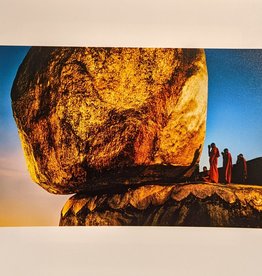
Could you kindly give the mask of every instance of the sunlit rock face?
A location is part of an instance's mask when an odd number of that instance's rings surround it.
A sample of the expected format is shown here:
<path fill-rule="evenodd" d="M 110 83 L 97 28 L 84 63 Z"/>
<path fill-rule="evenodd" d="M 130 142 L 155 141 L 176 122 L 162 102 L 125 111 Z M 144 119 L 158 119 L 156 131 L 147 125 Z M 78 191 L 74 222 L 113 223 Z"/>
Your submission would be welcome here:
<path fill-rule="evenodd" d="M 170 186 L 151 185 L 142 187 L 122 193 L 111 194 L 89 195 L 83 194 L 74 196 L 67 201 L 61 213 L 60 226 L 118 226 L 125 225 L 148 226 L 204 226 L 227 227 L 262 227 L 262 187 L 232 184 L 231 185 L 211 184 L 203 184 L 177 184 Z"/>
<path fill-rule="evenodd" d="M 207 71 L 204 51 L 195 49 L 153 49 L 131 48 L 66 48 L 32 47 L 19 69 L 12 88 L 12 106 L 29 170 L 34 181 L 50 192 L 55 193 L 73 193 L 81 191 L 92 191 L 119 185 L 134 185 L 157 181 L 180 181 L 184 177 L 190 175 L 199 159 L 205 134 L 207 95 Z"/>

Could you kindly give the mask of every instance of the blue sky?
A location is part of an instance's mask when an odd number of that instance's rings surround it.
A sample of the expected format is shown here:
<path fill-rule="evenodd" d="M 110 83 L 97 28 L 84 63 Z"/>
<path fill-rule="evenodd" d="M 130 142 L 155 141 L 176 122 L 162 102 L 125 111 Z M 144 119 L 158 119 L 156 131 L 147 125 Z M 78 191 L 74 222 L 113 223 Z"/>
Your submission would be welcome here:
<path fill-rule="evenodd" d="M 208 165 L 207 150 L 207 145 L 213 142 L 215 142 L 219 149 L 222 150 L 227 147 L 231 151 L 234 163 L 236 161 L 236 157 L 239 153 L 243 153 L 247 160 L 262 156 L 262 124 L 261 120 L 262 116 L 262 50 L 224 50 L 220 49 L 214 50 L 208 49 L 206 52 L 208 71 L 208 101 L 207 128 L 205 144 L 200 165 Z M 219 163 L 222 164 L 221 157 Z"/>
<path fill-rule="evenodd" d="M 215 141 L 220 150 L 228 147 L 231 152 L 235 163 L 237 154 L 243 153 L 247 160 L 262 156 L 262 50 L 234 50 L 210 49 L 206 51 L 209 80 L 208 99 L 207 130 L 203 153 L 201 158 L 200 167 L 208 164 L 207 145 Z M 17 130 L 12 114 L 10 95 L 13 80 L 20 64 L 30 47 L 0 47 L 0 203 L 0 225 L 51 225 L 58 225 L 61 209 L 69 196 L 60 196 L 50 194 L 32 182 L 27 171 L 24 158 L 18 137 Z M 221 166 L 222 157 L 218 162 Z"/>
<path fill-rule="evenodd" d="M 10 93 L 13 81 L 19 66 L 30 47 L 17 47 L 1 46 L 0 49 L 0 153 L 12 151 L 16 149 L 20 146 L 17 139 L 17 129 L 13 119 L 11 106 Z"/>

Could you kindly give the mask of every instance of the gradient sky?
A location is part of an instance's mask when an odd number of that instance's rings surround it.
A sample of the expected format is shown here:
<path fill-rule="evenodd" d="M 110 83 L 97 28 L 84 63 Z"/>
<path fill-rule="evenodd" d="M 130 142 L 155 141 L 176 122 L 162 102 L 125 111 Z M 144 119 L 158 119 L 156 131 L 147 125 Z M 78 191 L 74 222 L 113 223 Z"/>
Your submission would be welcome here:
<path fill-rule="evenodd" d="M 10 93 L 13 81 L 19 66 L 30 47 L 7 47 L 1 46 L 0 49 L 0 226 L 56 226 L 59 224 L 60 212 L 69 195 L 54 195 L 47 192 L 39 186 L 33 183 L 27 170 L 23 154 L 17 132 L 17 128 L 12 115 Z"/>
<path fill-rule="evenodd" d="M 221 151 L 227 146 L 232 154 L 234 164 L 238 154 L 243 153 L 247 160 L 262 156 L 262 126 L 261 122 L 262 112 L 262 50 L 222 50 L 208 49 L 206 53 L 209 79 L 207 129 L 204 149 L 201 159 L 200 166 L 208 165 L 207 145 L 214 141 Z M 31 226 L 38 225 L 46 226 L 58 225 L 61 210 L 69 195 L 61 196 L 50 194 L 32 182 L 28 173 L 17 133 L 17 129 L 12 115 L 10 95 L 13 80 L 19 66 L 30 47 L 8 47 L 2 46 L 0 50 L 0 226 L 6 225 L 11 226 L 27 225 Z M 221 157 L 218 165 L 223 163 Z"/>
<path fill-rule="evenodd" d="M 209 165 L 207 153 L 207 145 L 214 142 L 220 150 L 228 148 L 232 155 L 234 164 L 236 162 L 236 158 L 239 153 L 243 153 L 247 160 L 262 156 L 262 125 L 261 121 L 262 115 L 262 50 L 221 50 L 223 49 L 214 50 L 208 49 L 206 52 L 208 71 L 208 103 L 207 126 L 206 136 L 204 148 L 201 159 L 200 166 Z M 222 158 L 220 158 L 219 165 L 222 166 Z"/>

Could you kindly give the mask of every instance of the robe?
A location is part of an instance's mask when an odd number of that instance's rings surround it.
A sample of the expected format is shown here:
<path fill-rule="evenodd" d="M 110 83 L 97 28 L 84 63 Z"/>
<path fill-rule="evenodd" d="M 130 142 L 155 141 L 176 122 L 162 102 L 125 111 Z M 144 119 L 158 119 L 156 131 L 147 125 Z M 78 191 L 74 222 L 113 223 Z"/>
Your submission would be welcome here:
<path fill-rule="evenodd" d="M 232 175 L 232 157 L 230 153 L 228 152 L 229 153 L 224 153 L 223 156 L 223 167 L 224 179 L 225 183 L 231 183 Z"/>
<path fill-rule="evenodd" d="M 209 175 L 211 182 L 218 183 L 219 178 L 219 174 L 217 166 L 218 158 L 220 156 L 219 151 L 217 147 L 213 147 L 209 153 L 209 160 L 210 166 Z"/>
<path fill-rule="evenodd" d="M 240 158 L 237 160 L 236 167 L 236 171 L 237 177 L 236 182 L 239 183 L 245 183 L 247 178 L 247 167 L 246 160 L 244 158 Z"/>

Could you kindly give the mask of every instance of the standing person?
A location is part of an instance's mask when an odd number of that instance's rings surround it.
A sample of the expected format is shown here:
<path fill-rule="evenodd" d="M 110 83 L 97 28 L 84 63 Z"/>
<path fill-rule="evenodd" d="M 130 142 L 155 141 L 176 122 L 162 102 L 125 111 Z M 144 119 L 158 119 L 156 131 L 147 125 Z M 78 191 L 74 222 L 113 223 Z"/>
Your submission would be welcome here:
<path fill-rule="evenodd" d="M 218 158 L 220 155 L 219 151 L 215 144 L 215 143 L 210 144 L 212 145 L 208 145 L 208 152 L 209 156 L 210 168 L 209 175 L 211 182 L 216 183 L 218 183 L 219 177 L 218 169 L 217 166 Z"/>
<path fill-rule="evenodd" d="M 247 179 L 247 166 L 245 158 L 244 159 L 243 154 L 239 154 L 237 157 L 236 167 L 237 177 L 237 182 L 241 183 L 245 183 Z"/>
<path fill-rule="evenodd" d="M 223 179 L 226 184 L 229 183 L 231 183 L 232 175 L 232 157 L 227 148 L 223 150 L 225 151 L 223 153 L 222 151 L 223 159 Z"/>

